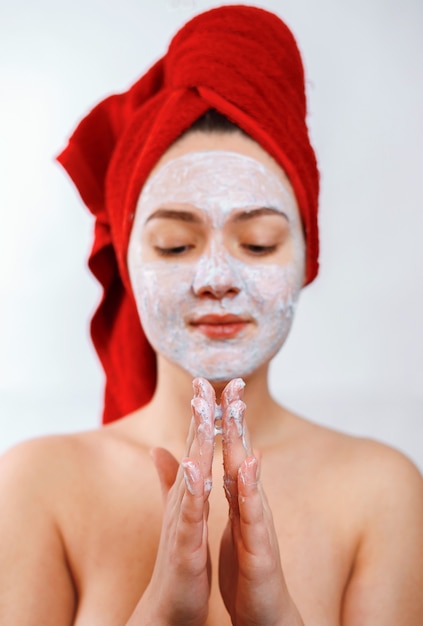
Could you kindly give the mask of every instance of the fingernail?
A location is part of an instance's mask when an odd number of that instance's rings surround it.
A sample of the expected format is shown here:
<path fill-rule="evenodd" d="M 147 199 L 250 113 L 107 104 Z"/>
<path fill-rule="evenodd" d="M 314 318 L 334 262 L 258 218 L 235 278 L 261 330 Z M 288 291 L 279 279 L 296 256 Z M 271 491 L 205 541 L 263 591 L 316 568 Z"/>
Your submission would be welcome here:
<path fill-rule="evenodd" d="M 239 437 L 243 436 L 244 429 L 243 426 L 243 419 L 246 406 L 245 403 L 238 399 L 229 406 L 227 415 L 228 419 L 233 419 L 235 423 L 237 429 L 237 433 Z"/>
<path fill-rule="evenodd" d="M 258 463 L 256 457 L 248 457 L 244 462 L 239 469 L 239 475 L 244 485 L 256 486 L 258 482 Z"/>
<path fill-rule="evenodd" d="M 236 491 L 237 489 L 235 480 L 231 478 L 228 476 L 224 476 L 223 483 L 224 490 L 228 501 L 230 504 L 236 495 Z"/>
<path fill-rule="evenodd" d="M 192 384 L 193 384 L 194 397 L 197 397 L 201 396 L 204 386 L 203 386 L 201 378 L 198 377 L 194 379 Z"/>
<path fill-rule="evenodd" d="M 245 386 L 245 382 L 241 378 L 237 378 L 230 381 L 223 392 L 226 394 L 226 401 L 229 403 L 241 398 L 243 394 L 243 390 Z"/>
<path fill-rule="evenodd" d="M 207 400 L 215 396 L 214 391 L 210 384 L 205 378 L 198 377 L 193 380 L 194 397 L 202 397 Z"/>
<path fill-rule="evenodd" d="M 207 421 L 208 415 L 208 411 L 209 407 L 207 402 L 202 397 L 196 396 L 191 401 L 191 406 L 193 410 L 202 422 Z"/>
<path fill-rule="evenodd" d="M 200 478 L 200 471 L 193 462 L 188 460 L 184 460 L 181 464 L 182 464 L 184 478 L 186 487 L 190 494 L 195 495 L 198 490 L 198 486 L 197 484 Z"/>

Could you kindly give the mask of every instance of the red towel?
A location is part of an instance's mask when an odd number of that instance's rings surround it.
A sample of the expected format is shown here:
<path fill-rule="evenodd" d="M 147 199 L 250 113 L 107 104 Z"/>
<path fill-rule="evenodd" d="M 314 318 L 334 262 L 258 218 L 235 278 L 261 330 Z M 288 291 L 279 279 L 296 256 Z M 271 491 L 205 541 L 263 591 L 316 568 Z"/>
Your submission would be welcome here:
<path fill-rule="evenodd" d="M 211 108 L 217 109 L 257 141 L 285 170 L 295 191 L 306 233 L 306 283 L 314 280 L 318 269 L 318 237 L 317 216 L 319 179 L 315 156 L 308 138 L 303 66 L 295 40 L 286 25 L 275 15 L 258 8 L 243 6 L 224 6 L 198 15 L 184 26 L 171 41 L 167 54 L 126 92 L 108 97 L 97 105 L 80 123 L 58 159 L 72 178 L 83 200 L 95 217 L 95 232 L 89 267 L 104 288 L 103 298 L 91 322 L 92 338 L 106 375 L 104 423 L 115 420 L 147 403 L 154 392 L 156 377 L 155 355 L 141 328 L 130 284 L 126 260 L 128 243 L 136 204 L 141 188 L 153 166 L 170 145 L 204 113 Z"/>

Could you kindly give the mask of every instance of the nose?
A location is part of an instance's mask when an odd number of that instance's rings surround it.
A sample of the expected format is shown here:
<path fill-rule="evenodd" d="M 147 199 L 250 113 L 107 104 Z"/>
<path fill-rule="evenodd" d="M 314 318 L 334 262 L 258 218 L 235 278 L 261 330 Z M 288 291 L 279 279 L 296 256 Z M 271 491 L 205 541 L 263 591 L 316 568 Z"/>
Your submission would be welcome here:
<path fill-rule="evenodd" d="M 221 251 L 217 251 L 212 249 L 201 257 L 198 262 L 192 285 L 193 290 L 196 296 L 201 297 L 208 297 L 214 299 L 233 298 L 241 291 L 241 281 L 236 266 L 236 261 L 228 254 Z"/>

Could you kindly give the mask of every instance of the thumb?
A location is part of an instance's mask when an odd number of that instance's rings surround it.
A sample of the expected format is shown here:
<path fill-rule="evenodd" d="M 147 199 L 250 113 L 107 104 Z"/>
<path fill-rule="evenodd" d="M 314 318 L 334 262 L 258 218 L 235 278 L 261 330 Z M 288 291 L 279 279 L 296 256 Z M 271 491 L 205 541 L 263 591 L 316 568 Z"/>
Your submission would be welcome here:
<path fill-rule="evenodd" d="M 179 467 L 178 463 L 174 456 L 167 450 L 163 448 L 153 448 L 150 452 L 150 454 L 157 470 L 161 486 L 163 499 L 166 500 L 169 491 L 173 484 L 174 484 Z"/>

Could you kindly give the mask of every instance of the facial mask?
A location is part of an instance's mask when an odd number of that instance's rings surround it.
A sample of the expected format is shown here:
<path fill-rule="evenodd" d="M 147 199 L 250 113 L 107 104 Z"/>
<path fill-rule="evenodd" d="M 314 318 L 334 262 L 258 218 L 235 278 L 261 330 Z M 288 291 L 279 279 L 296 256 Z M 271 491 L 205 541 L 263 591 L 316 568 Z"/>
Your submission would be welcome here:
<path fill-rule="evenodd" d="M 296 202 L 289 184 L 259 161 L 236 152 L 216 151 L 190 152 L 172 160 L 157 169 L 146 184 L 139 198 L 128 253 L 128 263 L 131 281 L 141 321 L 148 340 L 156 351 L 194 376 L 200 376 L 216 382 L 248 376 L 277 353 L 287 337 L 303 279 L 304 265 L 304 241 Z M 291 241 L 290 258 L 284 264 L 265 262 L 259 257 L 246 261 L 233 255 L 226 244 L 223 234 L 225 226 L 235 213 L 250 211 L 267 206 L 288 220 Z M 191 210 L 202 218 L 207 232 L 207 243 L 201 253 L 192 260 L 188 257 L 180 260 L 174 256 L 154 258 L 143 239 L 146 223 L 160 210 L 182 210 L 189 214 Z M 167 218 L 160 218 L 162 224 Z"/>

